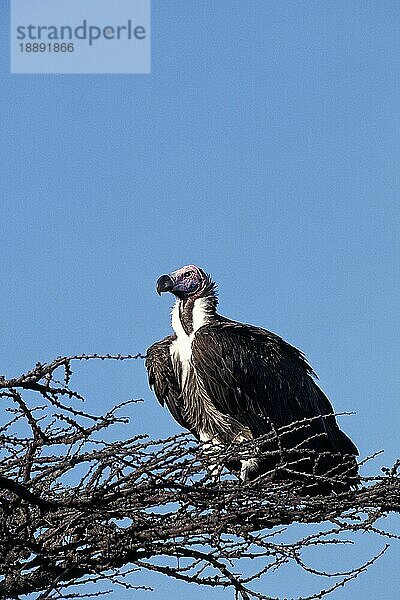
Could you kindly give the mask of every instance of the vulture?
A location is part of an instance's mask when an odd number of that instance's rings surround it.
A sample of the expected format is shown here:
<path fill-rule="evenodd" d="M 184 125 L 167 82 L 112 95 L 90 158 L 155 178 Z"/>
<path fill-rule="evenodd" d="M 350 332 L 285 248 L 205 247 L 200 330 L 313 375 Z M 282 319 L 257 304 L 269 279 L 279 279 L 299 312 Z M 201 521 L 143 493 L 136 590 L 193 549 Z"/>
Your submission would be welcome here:
<path fill-rule="evenodd" d="M 174 333 L 155 343 L 147 350 L 146 361 L 149 383 L 161 405 L 166 405 L 175 420 L 184 428 L 188 429 L 198 440 L 219 448 L 237 448 L 236 444 L 261 438 L 259 445 L 254 444 L 253 454 L 245 459 L 232 459 L 226 466 L 246 483 L 262 476 L 273 481 L 294 481 L 301 484 L 303 494 L 311 495 L 347 492 L 358 484 L 357 447 L 338 426 L 331 403 L 315 381 L 316 376 L 302 352 L 274 333 L 262 328 L 228 319 L 217 312 L 218 303 L 216 285 L 210 276 L 197 266 L 189 265 L 158 278 L 156 285 L 157 293 L 171 292 L 176 300 L 172 310 L 172 326 Z"/>

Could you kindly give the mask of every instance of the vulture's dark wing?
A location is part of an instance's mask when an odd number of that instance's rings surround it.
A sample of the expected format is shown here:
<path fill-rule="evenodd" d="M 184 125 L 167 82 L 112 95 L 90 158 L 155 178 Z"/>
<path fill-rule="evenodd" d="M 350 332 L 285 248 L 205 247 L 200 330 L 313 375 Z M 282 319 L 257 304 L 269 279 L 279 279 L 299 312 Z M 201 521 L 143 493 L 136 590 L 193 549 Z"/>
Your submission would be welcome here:
<path fill-rule="evenodd" d="M 313 380 L 313 372 L 302 353 L 276 335 L 263 329 L 230 321 L 203 326 L 196 332 L 192 346 L 192 360 L 197 372 L 202 379 L 208 395 L 222 413 L 232 415 L 240 422 L 249 427 L 255 437 L 271 432 L 271 424 L 276 430 L 294 422 L 312 418 L 307 432 L 317 437 L 312 441 L 311 446 L 319 451 L 333 451 L 345 454 L 358 454 L 357 449 L 349 438 L 339 429 L 334 416 L 322 417 L 333 413 L 333 409 L 328 399 Z M 288 444 L 299 443 L 304 435 L 304 430 L 293 440 L 293 436 Z"/>
<path fill-rule="evenodd" d="M 147 351 L 145 364 L 148 372 L 148 378 L 150 387 L 154 389 L 155 394 L 162 407 L 165 403 L 174 418 L 182 427 L 191 430 L 183 415 L 180 390 L 174 372 L 170 355 L 170 345 L 177 337 L 173 335 L 165 338 L 149 347 Z"/>

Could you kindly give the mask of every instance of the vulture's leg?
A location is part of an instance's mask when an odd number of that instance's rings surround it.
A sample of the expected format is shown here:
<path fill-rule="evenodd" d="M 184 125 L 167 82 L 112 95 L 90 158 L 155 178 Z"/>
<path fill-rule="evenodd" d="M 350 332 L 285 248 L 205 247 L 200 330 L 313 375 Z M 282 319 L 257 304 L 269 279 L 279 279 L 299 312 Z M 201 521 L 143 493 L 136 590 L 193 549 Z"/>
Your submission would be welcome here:
<path fill-rule="evenodd" d="M 253 458 L 245 460 L 241 460 L 241 464 L 240 477 L 241 481 L 245 482 L 249 481 L 250 477 L 250 473 L 257 471 L 258 467 L 258 463 L 257 459 Z"/>
<path fill-rule="evenodd" d="M 209 459 L 209 463 L 207 466 L 207 470 L 212 478 L 219 478 L 223 469 L 223 465 L 218 459 L 218 452 L 223 449 L 223 445 L 215 438 L 207 439 L 208 440 L 203 439 L 205 452 Z"/>

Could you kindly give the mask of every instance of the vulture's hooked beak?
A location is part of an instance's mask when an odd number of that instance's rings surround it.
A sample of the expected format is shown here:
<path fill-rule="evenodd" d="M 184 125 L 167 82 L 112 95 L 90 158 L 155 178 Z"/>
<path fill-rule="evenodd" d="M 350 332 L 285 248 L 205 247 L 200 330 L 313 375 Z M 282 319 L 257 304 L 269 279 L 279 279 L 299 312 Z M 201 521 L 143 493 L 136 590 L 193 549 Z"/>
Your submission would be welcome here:
<path fill-rule="evenodd" d="M 172 291 L 174 286 L 174 282 L 170 275 L 162 275 L 157 281 L 156 286 L 156 290 L 159 295 L 163 292 L 165 292 Z"/>

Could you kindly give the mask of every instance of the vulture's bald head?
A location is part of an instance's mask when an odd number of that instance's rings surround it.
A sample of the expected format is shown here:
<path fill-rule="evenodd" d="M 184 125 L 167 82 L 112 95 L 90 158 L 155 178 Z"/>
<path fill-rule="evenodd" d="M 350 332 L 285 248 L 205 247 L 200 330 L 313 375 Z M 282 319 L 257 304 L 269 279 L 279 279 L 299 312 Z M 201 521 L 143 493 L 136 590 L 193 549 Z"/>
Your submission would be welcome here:
<path fill-rule="evenodd" d="M 186 299 L 190 297 L 194 298 L 201 297 L 206 292 L 210 285 L 211 281 L 210 277 L 200 268 L 194 265 L 187 265 L 168 274 L 164 274 L 157 280 L 156 289 L 158 294 L 165 292 L 170 292 L 179 298 Z"/>

